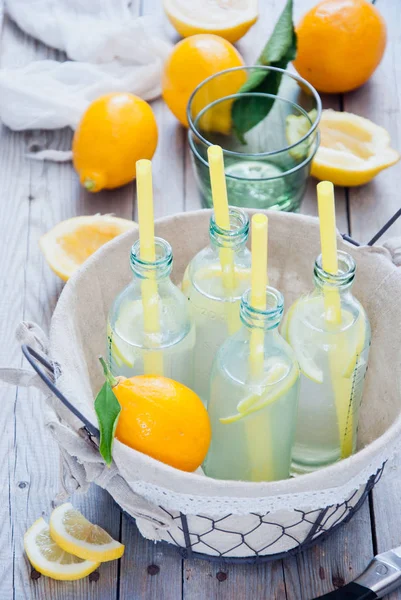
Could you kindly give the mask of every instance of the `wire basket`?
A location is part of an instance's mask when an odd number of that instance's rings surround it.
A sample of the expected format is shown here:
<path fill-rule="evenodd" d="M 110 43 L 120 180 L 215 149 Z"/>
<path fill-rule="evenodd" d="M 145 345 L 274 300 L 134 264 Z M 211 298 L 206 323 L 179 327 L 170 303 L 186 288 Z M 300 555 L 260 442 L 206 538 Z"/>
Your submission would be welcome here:
<path fill-rule="evenodd" d="M 97 356 L 104 351 L 107 312 L 116 294 L 130 279 L 127 257 L 138 233 L 134 230 L 106 245 L 91 258 L 67 284 L 61 296 L 52 321 L 49 343 L 35 325 L 25 324 L 19 329 L 23 352 L 50 393 L 44 412 L 45 422 L 59 444 L 68 481 L 84 491 L 92 481 L 108 490 L 122 510 L 135 521 L 145 538 L 176 546 L 182 556 L 230 562 L 263 562 L 295 554 L 323 539 L 352 518 L 382 474 L 384 464 L 394 451 L 401 436 L 400 401 L 398 385 L 401 373 L 400 328 L 389 326 L 388 318 L 401 325 L 401 308 L 398 301 L 401 294 L 401 278 L 388 249 L 361 247 L 349 237 L 342 247 L 353 254 L 359 268 L 359 283 L 355 292 L 369 313 L 373 332 L 372 352 L 365 396 L 362 408 L 358 451 L 354 456 L 314 473 L 284 481 L 259 483 L 218 481 L 196 474 L 181 472 L 127 447 L 115 439 L 112 468 L 106 468 L 96 446 L 99 435 L 93 409 L 93 399 L 102 382 L 97 365 Z M 293 295 L 298 295 L 309 285 L 311 266 L 319 244 L 318 221 L 310 217 L 270 212 L 271 234 L 270 246 L 272 283 L 286 292 L 290 281 Z M 175 257 L 175 278 L 179 281 L 190 258 L 207 243 L 209 211 L 199 211 L 162 219 L 156 223 L 156 234 L 171 241 Z M 282 277 L 290 269 L 288 282 Z M 292 249 L 288 253 L 288 239 Z M 283 251 L 289 255 L 287 263 Z"/>

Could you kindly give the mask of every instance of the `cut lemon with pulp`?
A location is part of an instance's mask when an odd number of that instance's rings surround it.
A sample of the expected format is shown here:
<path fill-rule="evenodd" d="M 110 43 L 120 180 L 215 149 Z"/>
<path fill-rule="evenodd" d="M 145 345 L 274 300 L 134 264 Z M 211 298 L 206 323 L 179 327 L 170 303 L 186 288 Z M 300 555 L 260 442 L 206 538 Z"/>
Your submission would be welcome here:
<path fill-rule="evenodd" d="M 112 538 L 105 530 L 89 521 L 77 510 L 73 507 L 71 503 L 65 503 L 56 508 L 52 513 L 50 520 L 50 533 L 55 542 L 64 550 L 73 554 L 83 559 L 100 562 L 108 561 L 120 558 L 124 552 L 124 545 Z"/>
<path fill-rule="evenodd" d="M 268 371 L 267 376 L 263 383 L 263 388 L 261 392 L 253 394 L 245 398 L 238 403 L 237 408 L 238 413 L 224 418 L 220 418 L 221 424 L 228 424 L 236 422 L 253 413 L 271 404 L 287 393 L 294 384 L 299 375 L 299 369 L 295 366 L 291 367 L 288 362 L 278 359 L 270 359 L 271 365 Z"/>
<path fill-rule="evenodd" d="M 390 147 L 390 136 L 386 130 L 367 119 L 351 113 L 335 111 L 331 109 L 323 110 L 319 127 L 321 137 L 320 146 L 312 162 L 312 175 L 320 180 L 328 180 L 337 185 L 349 187 L 365 184 L 374 178 L 379 172 L 396 163 L 400 158 L 399 153 Z"/>
<path fill-rule="evenodd" d="M 51 268 L 59 277 L 65 281 L 97 250 L 107 242 L 125 232 L 134 228 L 136 224 L 132 221 L 108 215 L 88 216 L 76 217 L 61 222 L 40 238 L 39 244 L 47 262 Z"/>
<path fill-rule="evenodd" d="M 51 538 L 48 524 L 40 517 L 28 530 L 24 536 L 24 548 L 29 560 L 34 568 L 40 573 L 53 579 L 70 581 L 80 579 L 90 574 L 99 566 L 99 562 L 84 560 L 65 551 Z"/>
<path fill-rule="evenodd" d="M 164 9 L 168 18 L 173 26 L 183 38 L 201 33 L 211 33 L 220 36 L 233 43 L 242 38 L 258 18 L 258 0 L 209 0 L 205 4 L 205 0 L 163 0 Z"/>

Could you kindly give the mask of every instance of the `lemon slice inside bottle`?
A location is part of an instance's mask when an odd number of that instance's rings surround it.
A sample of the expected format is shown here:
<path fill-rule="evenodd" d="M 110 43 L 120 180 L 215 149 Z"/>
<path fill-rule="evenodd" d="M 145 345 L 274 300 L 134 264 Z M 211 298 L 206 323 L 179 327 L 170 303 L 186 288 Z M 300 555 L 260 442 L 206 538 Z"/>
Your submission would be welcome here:
<path fill-rule="evenodd" d="M 299 301 L 292 306 L 287 316 L 282 333 L 295 352 L 302 374 L 316 383 L 323 383 L 323 370 L 317 365 L 316 355 L 322 345 L 322 332 L 310 330 L 310 336 L 305 337 L 306 330 L 300 319 L 295 317 L 297 309 L 307 311 L 307 304 L 319 303 L 319 298 L 312 300 L 305 300 L 302 309 Z M 357 328 L 356 341 L 353 337 L 351 342 L 347 342 L 346 334 L 341 332 L 335 334 L 338 339 L 337 346 L 331 349 L 333 363 L 337 366 L 338 373 L 344 378 L 350 378 L 355 368 L 358 358 L 364 347 L 366 335 L 366 322 L 363 314 L 359 315 L 358 322 L 353 326 Z M 348 310 L 342 309 L 342 327 L 347 329 L 355 318 Z M 328 332 L 328 344 L 332 334 Z M 344 340 L 341 344 L 339 336 Z"/>
<path fill-rule="evenodd" d="M 221 424 L 228 424 L 236 422 L 259 410 L 273 403 L 285 395 L 294 384 L 299 375 L 299 368 L 295 365 L 291 366 L 289 363 L 279 359 L 270 359 L 271 366 L 268 370 L 267 376 L 263 383 L 263 387 L 260 393 L 256 393 L 249 396 L 240 401 L 237 406 L 237 413 L 227 417 L 220 418 Z"/>
<path fill-rule="evenodd" d="M 351 378 L 359 358 L 365 346 L 366 338 L 366 320 L 364 315 L 360 313 L 356 326 L 358 329 L 356 348 L 356 350 L 349 361 L 347 366 L 342 376 L 346 378 Z M 362 366 L 361 360 L 361 366 Z"/>
<path fill-rule="evenodd" d="M 113 332 L 111 327 L 108 322 L 107 329 L 107 334 L 108 342 L 110 345 L 110 349 L 111 355 L 115 362 L 118 367 L 122 367 L 124 365 L 130 368 L 132 368 L 134 364 L 134 358 L 133 354 L 119 344 L 115 336 L 113 336 Z"/>

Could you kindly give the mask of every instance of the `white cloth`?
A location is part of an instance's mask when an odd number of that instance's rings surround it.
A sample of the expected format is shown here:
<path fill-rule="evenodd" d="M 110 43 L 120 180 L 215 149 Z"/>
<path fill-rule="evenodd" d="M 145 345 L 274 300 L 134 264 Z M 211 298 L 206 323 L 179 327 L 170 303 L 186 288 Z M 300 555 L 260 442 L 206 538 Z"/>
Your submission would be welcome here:
<path fill-rule="evenodd" d="M 4 124 L 15 130 L 34 129 L 53 129 L 68 126 L 74 129 L 88 104 L 105 93 L 122 91 L 131 92 L 148 101 L 160 95 L 161 69 L 171 47 L 158 30 L 158 20 L 150 17 L 134 17 L 129 9 L 130 0 L 6 0 L 6 11 L 22 30 L 49 46 L 64 51 L 70 60 L 59 62 L 52 60 L 35 61 L 21 68 L 13 69 L 4 68 L 0 72 L 0 117 Z M 65 160 L 70 158 L 70 153 L 46 152 L 35 156 L 52 160 Z"/>

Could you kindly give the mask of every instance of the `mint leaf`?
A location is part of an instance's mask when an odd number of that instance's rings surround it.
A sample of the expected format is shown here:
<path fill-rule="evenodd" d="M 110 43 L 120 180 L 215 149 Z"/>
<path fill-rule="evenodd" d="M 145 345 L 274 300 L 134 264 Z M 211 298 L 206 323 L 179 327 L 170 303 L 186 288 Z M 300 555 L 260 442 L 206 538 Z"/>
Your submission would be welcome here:
<path fill-rule="evenodd" d="M 106 381 L 97 395 L 94 405 L 98 421 L 100 433 L 100 441 L 99 450 L 107 465 L 110 466 L 112 459 L 112 446 L 119 416 L 121 411 L 121 407 L 113 391 L 109 381 Z"/>
<path fill-rule="evenodd" d="M 292 17 L 293 5 L 293 0 L 287 0 L 286 5 L 276 24 L 271 36 L 258 59 L 257 64 L 267 66 L 271 66 L 286 69 L 289 62 L 295 59 L 297 43 Z M 274 98 L 258 96 L 244 96 L 236 99 L 233 104 L 232 111 L 233 128 L 240 141 L 245 144 L 244 134 L 255 126 L 267 116 L 274 103 Z M 282 77 L 280 73 L 272 71 L 258 71 L 250 72 L 249 78 L 241 88 L 238 93 L 253 92 L 276 95 L 279 89 Z"/>

